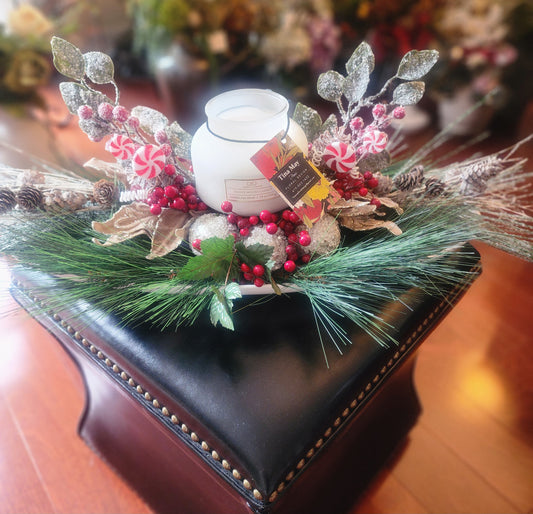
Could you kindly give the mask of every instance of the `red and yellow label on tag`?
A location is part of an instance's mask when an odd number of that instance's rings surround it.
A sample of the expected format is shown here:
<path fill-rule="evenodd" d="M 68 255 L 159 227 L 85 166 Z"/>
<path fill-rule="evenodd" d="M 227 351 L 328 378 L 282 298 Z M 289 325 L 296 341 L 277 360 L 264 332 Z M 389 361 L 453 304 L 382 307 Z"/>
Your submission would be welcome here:
<path fill-rule="evenodd" d="M 251 159 L 254 164 L 269 181 L 279 194 L 291 207 L 300 218 L 309 228 L 321 218 L 329 206 L 341 199 L 338 193 L 320 171 L 305 156 L 302 151 L 291 138 L 284 133 L 280 133 L 261 148 Z"/>

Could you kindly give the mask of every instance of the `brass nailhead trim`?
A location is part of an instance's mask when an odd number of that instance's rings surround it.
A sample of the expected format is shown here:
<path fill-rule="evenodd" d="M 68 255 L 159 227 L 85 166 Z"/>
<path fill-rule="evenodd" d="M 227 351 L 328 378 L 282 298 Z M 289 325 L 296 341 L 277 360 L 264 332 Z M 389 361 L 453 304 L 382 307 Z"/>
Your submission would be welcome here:
<path fill-rule="evenodd" d="M 278 495 L 277 491 L 274 491 L 269 498 L 268 501 L 272 503 L 273 502 L 274 502 Z"/>
<path fill-rule="evenodd" d="M 247 479 L 244 479 L 243 482 L 244 487 L 247 489 L 251 489 L 252 487 L 250 483 Z"/>
<path fill-rule="evenodd" d="M 204 440 L 201 444 L 202 449 L 205 451 L 209 451 L 210 449 L 208 445 Z"/>
<path fill-rule="evenodd" d="M 237 471 L 239 470 L 234 469 L 232 472 L 233 476 L 238 480 L 242 479 L 241 478 L 241 474 Z"/>
<path fill-rule="evenodd" d="M 171 422 L 174 424 L 178 424 L 179 422 L 177 417 L 173 414 L 172 416 L 171 414 Z"/>
<path fill-rule="evenodd" d="M 164 406 L 161 410 L 163 415 L 165 416 L 169 416 L 169 412 L 167 408 L 165 407 Z"/>
<path fill-rule="evenodd" d="M 256 489 L 254 489 L 253 492 L 254 497 L 258 500 L 262 500 L 263 498 L 263 497 L 260 492 Z"/>
<path fill-rule="evenodd" d="M 222 461 L 222 465 L 225 469 L 230 470 L 231 468 L 231 467 L 227 460 L 223 459 Z"/>
<path fill-rule="evenodd" d="M 159 408 L 160 406 L 160 405 L 157 399 L 154 399 L 152 403 L 155 408 Z"/>

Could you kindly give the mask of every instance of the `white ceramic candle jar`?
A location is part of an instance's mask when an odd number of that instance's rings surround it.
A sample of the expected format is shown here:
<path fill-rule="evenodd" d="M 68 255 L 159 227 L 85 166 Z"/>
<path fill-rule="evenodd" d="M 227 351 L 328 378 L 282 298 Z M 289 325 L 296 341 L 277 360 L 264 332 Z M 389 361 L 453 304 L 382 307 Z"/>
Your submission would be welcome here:
<path fill-rule="evenodd" d="M 278 133 L 285 131 L 307 155 L 307 139 L 301 127 L 288 117 L 288 102 L 286 98 L 270 90 L 254 89 L 240 89 L 223 93 L 211 99 L 205 106 L 207 121 L 196 132 L 192 141 L 191 154 L 198 195 L 210 207 L 219 211 L 222 203 L 226 200 L 231 202 L 235 213 L 245 216 L 254 215 L 265 209 L 276 212 L 286 207 L 286 203 L 252 162 L 250 158 Z"/>

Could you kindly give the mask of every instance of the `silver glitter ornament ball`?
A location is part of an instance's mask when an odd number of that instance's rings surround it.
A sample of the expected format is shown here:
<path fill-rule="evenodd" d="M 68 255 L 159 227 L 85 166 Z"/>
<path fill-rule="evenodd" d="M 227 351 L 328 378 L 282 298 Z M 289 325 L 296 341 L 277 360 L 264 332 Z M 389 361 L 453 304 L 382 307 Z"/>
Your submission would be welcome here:
<path fill-rule="evenodd" d="M 191 225 L 189 229 L 189 242 L 191 243 L 197 239 L 201 241 L 214 237 L 216 237 L 224 239 L 235 232 L 235 227 L 227 221 L 226 215 L 211 213 L 210 214 L 200 215 Z M 194 253 L 201 254 L 197 250 L 193 249 Z"/>
<path fill-rule="evenodd" d="M 273 252 L 270 260 L 273 264 L 270 270 L 274 271 L 282 267 L 287 257 L 285 249 L 288 243 L 287 239 L 283 231 L 279 230 L 274 234 L 269 234 L 263 225 L 259 226 L 255 226 L 251 228 L 249 236 L 244 239 L 244 245 L 248 247 L 248 246 L 259 243 L 265 245 L 273 247 Z"/>
<path fill-rule="evenodd" d="M 311 244 L 305 247 L 299 247 L 299 254 L 323 255 L 329 253 L 336 249 L 340 245 L 341 235 L 339 225 L 335 218 L 331 215 L 325 214 L 319 221 L 315 223 L 311 229 L 310 229 L 304 225 L 299 225 L 296 229 L 297 233 L 303 230 L 307 230 L 311 238 Z"/>

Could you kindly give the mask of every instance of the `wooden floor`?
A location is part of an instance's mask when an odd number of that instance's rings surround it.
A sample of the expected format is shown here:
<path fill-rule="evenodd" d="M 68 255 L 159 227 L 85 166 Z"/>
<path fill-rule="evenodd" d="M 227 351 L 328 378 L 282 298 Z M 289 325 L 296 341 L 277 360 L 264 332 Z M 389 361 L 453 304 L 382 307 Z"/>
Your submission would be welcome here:
<path fill-rule="evenodd" d="M 423 407 L 423 414 L 405 444 L 351 510 L 351 514 L 390 513 L 533 513 L 533 265 L 479 243 L 484 272 L 463 299 L 421 347 L 416 372 L 416 384 Z M 75 433 L 84 400 L 83 384 L 76 368 L 54 339 L 35 322 L 19 310 L 5 292 L 10 277 L 4 269 L 0 274 L 0 310 L 13 309 L 0 320 L 0 442 L 0 514 L 151 513 L 150 509 Z"/>

